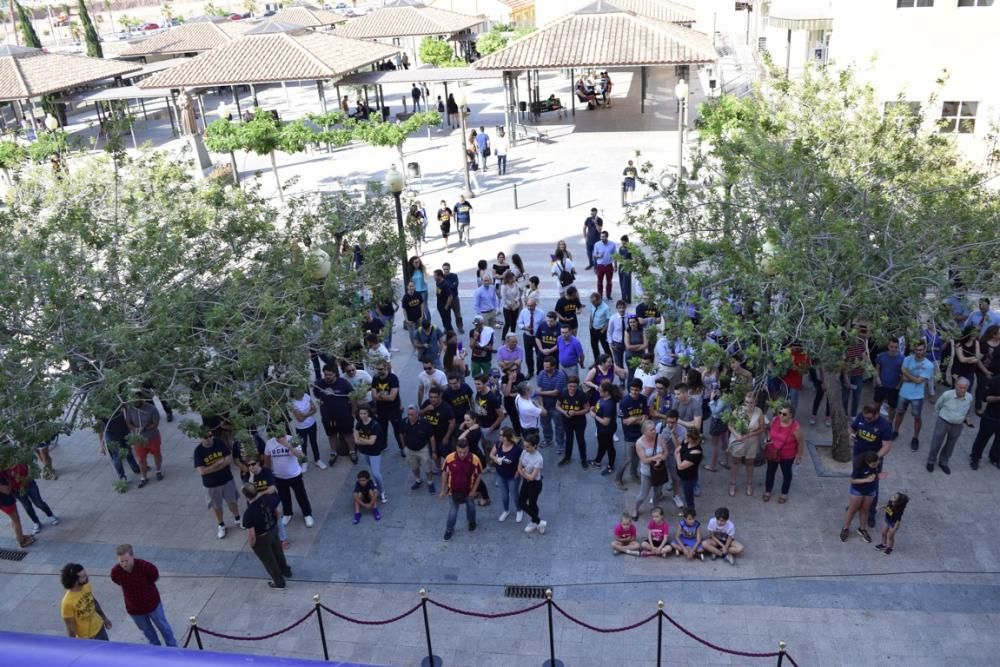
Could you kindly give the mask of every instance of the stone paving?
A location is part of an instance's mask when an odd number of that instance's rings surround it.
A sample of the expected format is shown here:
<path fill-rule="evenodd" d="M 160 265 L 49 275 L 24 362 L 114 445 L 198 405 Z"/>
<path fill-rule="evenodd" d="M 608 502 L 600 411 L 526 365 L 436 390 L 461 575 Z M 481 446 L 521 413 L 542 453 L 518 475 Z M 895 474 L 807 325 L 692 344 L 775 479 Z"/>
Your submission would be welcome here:
<path fill-rule="evenodd" d="M 499 502 L 480 510 L 478 531 L 469 535 L 462 520 L 451 542 L 442 541 L 446 504 L 422 490 L 411 493 L 403 461 L 388 450 L 383 466 L 390 500 L 378 525 L 366 516 L 358 527 L 351 524 L 350 490 L 357 467 L 345 459 L 326 471 L 310 467 L 306 477 L 317 525 L 309 530 L 298 519 L 290 525 L 289 559 L 296 576 L 283 594 L 266 589 L 264 574 L 237 528 L 218 541 L 190 458 L 193 445 L 171 424 L 163 424 L 166 480 L 120 495 L 112 490 L 113 473 L 91 432 L 74 433 L 53 452 L 60 480 L 40 482 L 44 497 L 64 521 L 44 529 L 23 562 L 0 561 L 0 629 L 63 634 L 57 606 L 62 592 L 56 573 L 66 561 L 82 562 L 92 573 L 96 594 L 111 615 L 115 641 L 140 642 L 141 635 L 125 614 L 119 591 L 107 578 L 117 543 L 128 541 L 163 572 L 160 588 L 170 620 L 180 635 L 193 614 L 204 627 L 230 634 L 263 634 L 288 624 L 308 612 L 316 592 L 333 609 L 365 619 L 389 618 L 411 607 L 424 586 L 433 598 L 457 607 L 490 612 L 525 608 L 531 601 L 504 599 L 504 584 L 549 585 L 568 612 L 603 628 L 630 624 L 654 612 L 659 599 L 677 622 L 716 644 L 748 651 L 773 651 L 782 639 L 800 665 L 995 665 L 1000 621 L 1000 547 L 990 513 L 998 502 L 998 472 L 988 465 L 973 473 L 965 463 L 975 430 L 966 428 L 953 456 L 953 475 L 929 474 L 922 467 L 930 429 L 926 428 L 921 453 L 909 452 L 910 421 L 905 421 L 898 448 L 888 457 L 886 491 L 905 490 L 912 498 L 894 555 L 885 558 L 855 536 L 842 545 L 837 537 L 847 496 L 846 479 L 821 475 L 810 456 L 798 468 L 788 504 L 761 503 L 763 469 L 758 469 L 756 495 L 728 497 L 725 474 L 703 472 L 698 508 L 704 523 L 716 506 L 728 505 L 748 553 L 736 563 L 657 561 L 610 555 L 610 531 L 636 486 L 624 495 L 594 471 L 554 467 L 554 453 L 545 449 L 547 467 L 541 509 L 550 526 L 545 535 L 525 535 L 513 520 L 498 524 Z M 578 128 L 551 120 L 554 141 L 515 147 L 506 179 L 490 174 L 474 203 L 474 245 L 445 255 L 440 240 L 431 241 L 423 254 L 429 269 L 449 260 L 460 276 L 468 322 L 476 259 L 492 259 L 498 250 L 521 253 L 529 271 L 543 276 L 542 308 L 552 307 L 557 291 L 548 273 L 548 252 L 564 237 L 577 258 L 584 254 L 579 230 L 590 204 L 600 208 L 613 237 L 620 235 L 618 190 L 621 166 L 636 147 L 667 165 L 676 146 L 673 132 L 643 129 L 645 122 L 671 128 L 669 101 L 661 95 L 647 121 L 616 100 L 617 111 L 577 112 Z M 538 664 L 549 655 L 544 610 L 496 621 L 462 617 L 431 608 L 433 646 L 446 665 L 502 666 Z M 326 617 L 331 658 L 385 665 L 417 665 L 426 646 L 418 613 L 387 629 L 353 625 Z M 556 655 L 571 666 L 655 664 L 655 623 L 621 635 L 594 634 L 556 615 Z M 281 165 L 282 177 L 301 176 L 297 189 L 307 190 L 345 180 L 379 179 L 393 156 L 391 150 L 354 147 L 328 155 L 298 156 Z M 452 202 L 459 189 L 456 137 L 444 133 L 406 143 L 426 169 L 421 193 L 429 210 L 441 196 Z M 315 620 L 285 635 L 255 644 L 206 638 L 207 648 L 321 659 Z M 770 664 L 713 652 L 666 626 L 665 662 L 680 665 Z M 413 401 L 418 367 L 405 336 L 397 326 L 393 366 L 403 382 L 403 402 Z M 499 122 L 496 94 L 483 93 L 482 124 Z M 806 429 L 811 444 L 829 442 L 829 431 L 820 426 Z M 535 204 L 513 212 L 510 183 L 522 183 L 521 204 Z M 565 181 L 570 180 L 581 201 L 566 211 Z M 577 285 L 589 291 L 594 277 L 583 271 Z M 673 88 L 669 80 L 660 80 L 653 91 Z M 14 546 L 4 531 L 0 547 Z M 251 159 L 248 169 L 265 168 Z"/>

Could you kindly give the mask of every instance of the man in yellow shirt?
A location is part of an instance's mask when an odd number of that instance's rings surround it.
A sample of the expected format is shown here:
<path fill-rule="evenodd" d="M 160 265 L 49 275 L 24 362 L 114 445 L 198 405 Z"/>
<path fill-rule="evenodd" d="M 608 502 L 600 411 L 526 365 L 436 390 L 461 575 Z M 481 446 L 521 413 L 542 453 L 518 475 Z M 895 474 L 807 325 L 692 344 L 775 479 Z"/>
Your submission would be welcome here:
<path fill-rule="evenodd" d="M 67 590 L 61 602 L 61 613 L 69 637 L 109 641 L 107 630 L 111 628 L 112 624 L 93 595 L 89 577 L 82 565 L 75 563 L 69 563 L 61 570 L 61 582 Z"/>

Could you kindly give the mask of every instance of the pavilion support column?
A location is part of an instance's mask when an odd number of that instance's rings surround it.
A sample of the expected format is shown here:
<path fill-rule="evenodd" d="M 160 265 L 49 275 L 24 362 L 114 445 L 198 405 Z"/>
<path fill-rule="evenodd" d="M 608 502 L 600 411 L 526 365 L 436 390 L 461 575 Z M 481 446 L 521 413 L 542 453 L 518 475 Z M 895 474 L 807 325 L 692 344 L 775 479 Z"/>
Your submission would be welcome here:
<path fill-rule="evenodd" d="M 366 84 L 363 88 L 364 92 L 365 107 L 368 108 L 369 106 L 368 87 Z"/>
<path fill-rule="evenodd" d="M 647 70 L 645 66 L 640 66 L 640 107 L 641 113 L 644 113 L 647 81 Z"/>
<path fill-rule="evenodd" d="M 342 96 L 339 84 L 335 84 L 336 100 L 338 110 L 341 109 L 341 100 Z"/>
<path fill-rule="evenodd" d="M 33 99 L 29 99 L 30 110 L 31 110 L 30 124 L 33 130 L 37 133 L 38 130 L 36 122 L 36 108 Z"/>
<path fill-rule="evenodd" d="M 575 117 L 575 112 L 577 96 L 576 83 L 575 68 L 569 68 L 569 96 L 571 100 L 571 116 Z"/>
<path fill-rule="evenodd" d="M 540 119 L 540 89 L 539 70 L 536 69 L 534 75 L 534 90 L 536 106 L 535 107 L 536 111 L 535 120 L 537 123 Z"/>
<path fill-rule="evenodd" d="M 512 137 L 512 107 L 513 105 L 510 86 L 510 73 L 505 71 L 502 75 L 503 86 L 504 90 L 505 108 L 504 125 L 505 123 L 505 131 L 509 139 Z"/>
<path fill-rule="evenodd" d="M 242 118 L 242 112 L 239 95 L 235 86 L 230 86 L 234 101 L 236 105 L 237 110 L 237 114 L 240 119 Z"/>
<path fill-rule="evenodd" d="M 252 98 L 253 106 L 256 110 L 260 106 L 258 101 L 256 89 L 254 84 L 249 84 L 249 86 Z"/>
<path fill-rule="evenodd" d="M 316 85 L 317 83 L 318 95 L 319 99 L 322 113 L 325 114 L 327 113 L 327 104 L 326 100 L 325 95 L 324 85 L 322 80 L 317 80 Z"/>
<path fill-rule="evenodd" d="M 447 80 L 444 83 L 444 97 L 446 105 L 446 111 L 445 115 L 447 124 L 449 128 L 452 127 L 451 122 L 451 116 L 447 112 L 447 101 L 449 97 L 448 84 Z"/>
<path fill-rule="evenodd" d="M 169 97 L 165 98 L 166 102 L 166 108 L 168 112 L 168 119 L 170 123 L 171 127 L 172 136 L 179 136 L 179 129 L 175 126 L 174 117 L 174 111 Z M 178 121 L 179 124 L 179 118 Z"/>
<path fill-rule="evenodd" d="M 282 90 L 286 99 L 286 103 L 290 110 L 292 107 L 289 94 L 287 89 L 286 82 L 282 81 L 281 84 Z"/>
<path fill-rule="evenodd" d="M 785 72 L 787 78 L 790 71 L 790 65 L 792 45 L 792 29 L 787 30 L 786 49 L 786 65 Z"/>
<path fill-rule="evenodd" d="M 133 147 L 136 151 L 138 148 L 137 140 L 134 131 L 134 125 L 129 119 L 128 124 L 129 130 L 133 143 Z M 130 115 L 130 103 L 128 99 L 124 99 L 125 107 L 124 118 L 127 120 Z M 176 103 L 176 97 L 175 99 L 175 105 Z"/>
<path fill-rule="evenodd" d="M 24 129 L 24 113 L 22 105 L 20 100 L 15 100 L 15 119 L 19 128 Z"/>
<path fill-rule="evenodd" d="M 139 104 L 142 111 L 144 120 L 148 121 L 148 115 L 147 111 L 145 107 L 144 100 L 136 98 Z M 203 122 L 207 122 L 205 117 L 205 113 L 204 108 L 202 103 L 202 99 L 199 95 L 198 99 L 201 110 Z"/>

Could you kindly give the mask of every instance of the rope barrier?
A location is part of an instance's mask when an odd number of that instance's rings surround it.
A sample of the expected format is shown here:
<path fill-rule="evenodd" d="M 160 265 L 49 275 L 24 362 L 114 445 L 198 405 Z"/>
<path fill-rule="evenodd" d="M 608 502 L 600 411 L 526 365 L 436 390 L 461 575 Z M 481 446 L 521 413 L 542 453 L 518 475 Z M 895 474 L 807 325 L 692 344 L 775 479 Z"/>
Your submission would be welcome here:
<path fill-rule="evenodd" d="M 748 652 L 729 649 L 712 643 L 699 637 L 675 621 L 668 613 L 660 611 L 664 617 L 676 628 L 689 637 L 710 648 L 716 651 L 743 657 L 756 658 L 775 658 L 779 656 L 780 652 Z M 785 656 L 794 666 L 795 663 L 786 652 Z"/>
<path fill-rule="evenodd" d="M 545 600 L 532 606 L 522 609 L 514 611 L 491 613 L 477 612 L 459 609 L 436 601 L 428 598 L 428 602 L 433 605 L 451 612 L 458 614 L 487 619 L 495 619 L 513 616 L 530 612 L 540 608 L 546 604 Z"/>
<path fill-rule="evenodd" d="M 420 602 L 407 611 L 397 616 L 385 620 L 377 621 L 371 621 L 354 618 L 336 611 L 322 604 L 319 605 L 320 608 L 336 617 L 348 622 L 360 625 L 376 626 L 379 625 L 387 625 L 396 622 L 405 618 L 417 611 L 421 606 Z"/>
<path fill-rule="evenodd" d="M 558 603 L 552 602 L 553 607 L 564 617 L 582 627 L 600 633 L 615 633 L 628 631 L 639 627 L 653 620 L 659 612 L 655 612 L 644 619 L 630 625 L 616 628 L 601 628 L 589 624 L 574 617 L 560 607 Z"/>
<path fill-rule="evenodd" d="M 199 627 L 199 631 L 214 637 L 231 640 L 242 641 L 260 641 L 272 638 L 289 631 L 301 624 L 317 612 L 314 607 L 304 617 L 284 628 L 265 635 L 255 636 L 240 636 L 228 635 Z"/>

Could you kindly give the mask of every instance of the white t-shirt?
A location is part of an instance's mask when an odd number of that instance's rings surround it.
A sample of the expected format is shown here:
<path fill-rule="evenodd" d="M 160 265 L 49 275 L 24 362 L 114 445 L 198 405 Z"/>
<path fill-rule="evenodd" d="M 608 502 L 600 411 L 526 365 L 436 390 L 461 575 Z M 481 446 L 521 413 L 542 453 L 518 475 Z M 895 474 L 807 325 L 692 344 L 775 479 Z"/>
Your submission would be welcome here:
<path fill-rule="evenodd" d="M 356 389 L 363 384 L 370 388 L 373 380 L 372 376 L 366 371 L 362 369 L 356 369 L 354 376 L 352 377 L 345 374 L 342 376 L 351 384 L 352 389 Z M 360 402 L 365 403 L 372 403 L 372 398 L 371 391 L 369 390 Z"/>
<path fill-rule="evenodd" d="M 530 474 L 536 470 L 541 470 L 543 467 L 543 455 L 538 451 L 531 453 L 525 450 L 521 453 L 520 464 L 523 466 L 525 473 Z"/>
<path fill-rule="evenodd" d="M 515 400 L 515 404 L 520 422 L 522 428 L 531 428 L 538 429 L 541 410 L 532 400 L 517 396 Z"/>
<path fill-rule="evenodd" d="M 728 520 L 721 525 L 714 516 L 709 520 L 707 529 L 709 533 L 715 535 L 720 541 L 725 542 L 726 536 L 730 538 L 735 538 L 735 527 L 732 521 Z"/>
<path fill-rule="evenodd" d="M 655 370 L 648 373 L 640 367 L 637 367 L 634 372 L 634 378 L 641 380 L 643 384 L 642 391 L 643 395 L 649 395 L 648 389 L 655 391 L 656 385 L 656 380 L 659 376 Z"/>
<path fill-rule="evenodd" d="M 387 363 L 391 361 L 391 356 L 384 344 L 379 343 L 377 347 L 366 349 L 364 362 L 365 370 L 370 373 L 372 369 L 376 367 L 381 360 Z"/>
<path fill-rule="evenodd" d="M 426 371 L 422 371 L 418 376 L 419 385 L 423 387 L 425 397 L 431 387 L 435 385 L 444 390 L 448 385 L 448 379 L 444 372 L 438 369 L 434 369 L 430 375 Z"/>
<path fill-rule="evenodd" d="M 308 412 L 313 404 L 312 399 L 308 393 L 304 393 L 299 399 L 293 399 L 291 403 L 294 409 L 304 414 Z M 308 415 L 304 420 L 300 421 L 293 419 L 294 428 L 301 430 L 305 430 L 316 424 L 315 415 Z"/>
<path fill-rule="evenodd" d="M 302 474 L 302 469 L 297 456 L 290 446 L 285 445 L 279 442 L 276 438 L 272 438 L 266 443 L 264 455 L 270 457 L 272 471 L 275 477 L 286 480 L 294 478 Z"/>

